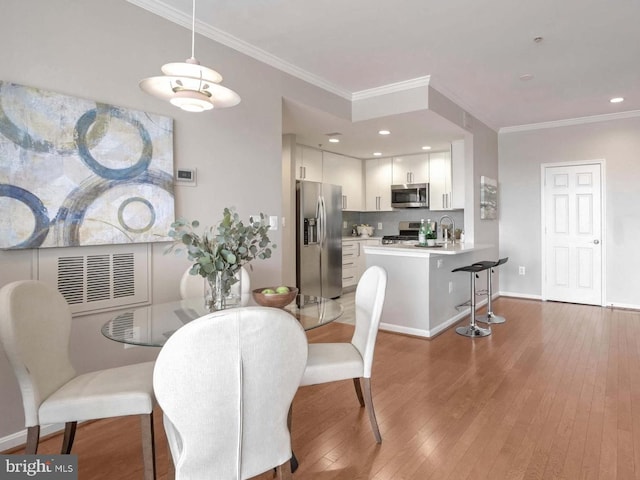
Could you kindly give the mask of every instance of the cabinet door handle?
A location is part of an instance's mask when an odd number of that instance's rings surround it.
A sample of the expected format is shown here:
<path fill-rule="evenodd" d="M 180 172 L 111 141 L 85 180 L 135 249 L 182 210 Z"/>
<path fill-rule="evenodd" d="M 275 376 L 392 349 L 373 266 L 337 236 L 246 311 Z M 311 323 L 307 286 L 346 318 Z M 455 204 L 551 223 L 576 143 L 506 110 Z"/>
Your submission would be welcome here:
<path fill-rule="evenodd" d="M 306 166 L 303 167 L 304 175 L 303 173 L 304 177 L 302 178 L 306 179 Z"/>
<path fill-rule="evenodd" d="M 344 211 L 347 207 L 347 197 L 348 196 L 344 195 L 342 197 L 342 208 Z"/>
<path fill-rule="evenodd" d="M 350 266 L 354 265 L 354 262 L 349 262 L 347 263 L 343 263 L 343 266 Z"/>
<path fill-rule="evenodd" d="M 353 253 L 343 253 L 343 257 L 353 256 L 355 254 Z"/>
<path fill-rule="evenodd" d="M 381 198 L 382 197 L 378 196 L 376 198 L 376 210 L 380 210 L 381 208 Z"/>

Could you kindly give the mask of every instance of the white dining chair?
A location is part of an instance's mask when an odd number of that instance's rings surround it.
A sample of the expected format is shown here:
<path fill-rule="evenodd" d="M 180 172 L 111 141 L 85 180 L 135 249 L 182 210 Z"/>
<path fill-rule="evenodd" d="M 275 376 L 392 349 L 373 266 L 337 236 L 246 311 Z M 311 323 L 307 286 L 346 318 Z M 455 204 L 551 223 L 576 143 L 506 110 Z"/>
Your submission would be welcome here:
<path fill-rule="evenodd" d="M 355 295 L 355 330 L 350 343 L 310 343 L 307 364 L 300 386 L 304 386 L 320 384 L 349 379 L 353 379 L 356 394 L 361 406 L 366 408 L 377 444 L 382 442 L 374 410 L 371 389 L 371 378 L 375 344 L 385 297 L 387 278 L 386 270 L 379 266 L 371 266 L 364 273 L 358 283 Z"/>
<path fill-rule="evenodd" d="M 182 299 L 203 297 L 205 293 L 206 281 L 203 276 L 190 274 L 191 267 L 188 267 L 182 275 L 180 283 L 180 295 Z M 251 296 L 251 280 L 247 268 L 243 265 L 240 269 L 241 275 L 241 279 L 240 283 L 242 303 L 246 305 Z M 232 285 L 231 289 L 237 288 L 237 282 L 236 285 Z"/>
<path fill-rule="evenodd" d="M 291 478 L 291 441 L 287 421 L 289 409 L 303 373 L 307 357 L 307 343 L 304 331 L 295 318 L 283 310 L 264 307 L 242 307 L 209 314 L 187 324 L 170 337 L 157 358 L 153 379 L 156 396 L 164 414 L 164 425 L 175 467 L 175 480 L 224 479 L 247 479 L 275 468 L 279 478 Z"/>
<path fill-rule="evenodd" d="M 153 410 L 155 403 L 152 384 L 153 362 L 142 363 L 101 370 L 78 375 L 71 363 L 69 355 L 69 341 L 71 326 L 71 312 L 65 299 L 58 291 L 39 281 L 25 280 L 7 284 L 0 291 L 0 341 L 17 377 L 22 396 L 27 433 L 26 454 L 37 454 L 41 424 L 66 424 L 61 452 L 68 455 L 71 451 L 78 421 L 99 419 L 131 415 L 141 415 L 144 474 L 146 480 L 155 479 L 155 459 L 153 421 Z M 123 432 L 124 438 L 128 432 Z"/>

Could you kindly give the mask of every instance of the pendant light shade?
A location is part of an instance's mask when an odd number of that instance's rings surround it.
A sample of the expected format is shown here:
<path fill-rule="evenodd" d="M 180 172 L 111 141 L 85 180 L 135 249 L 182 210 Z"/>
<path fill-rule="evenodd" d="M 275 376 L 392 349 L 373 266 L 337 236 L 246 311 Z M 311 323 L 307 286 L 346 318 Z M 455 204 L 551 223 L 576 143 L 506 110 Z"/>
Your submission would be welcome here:
<path fill-rule="evenodd" d="M 139 85 L 142 90 L 158 98 L 168 101 L 172 104 L 188 112 L 200 112 L 217 108 L 223 108 L 235 106 L 241 101 L 238 94 L 232 90 L 221 85 L 222 77 L 219 73 L 212 69 L 201 65 L 199 61 L 194 57 L 195 31 L 195 0 L 193 0 L 192 35 L 192 56 L 184 62 L 174 62 L 163 65 L 161 69 L 163 76 L 150 77 L 142 80 Z"/>

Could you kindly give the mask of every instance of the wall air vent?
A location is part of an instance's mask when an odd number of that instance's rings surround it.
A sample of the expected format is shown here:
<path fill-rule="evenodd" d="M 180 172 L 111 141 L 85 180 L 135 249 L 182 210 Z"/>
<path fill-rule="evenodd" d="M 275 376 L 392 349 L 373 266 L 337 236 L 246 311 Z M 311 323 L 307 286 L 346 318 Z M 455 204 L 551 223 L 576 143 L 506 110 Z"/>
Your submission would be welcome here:
<path fill-rule="evenodd" d="M 57 288 L 67 301 L 74 314 L 88 314 L 142 304 L 150 302 L 150 246 L 145 244 L 117 245 L 42 249 L 38 249 L 38 278 L 43 281 Z"/>

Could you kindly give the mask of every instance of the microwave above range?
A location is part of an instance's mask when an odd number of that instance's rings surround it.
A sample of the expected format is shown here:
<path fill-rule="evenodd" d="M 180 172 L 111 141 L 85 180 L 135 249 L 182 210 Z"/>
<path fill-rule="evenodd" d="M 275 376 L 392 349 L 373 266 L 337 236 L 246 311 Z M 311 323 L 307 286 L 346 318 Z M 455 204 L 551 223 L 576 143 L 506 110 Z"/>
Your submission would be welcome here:
<path fill-rule="evenodd" d="M 422 183 L 420 184 L 407 184 L 391 185 L 391 206 L 394 208 L 429 208 L 429 183 Z"/>

